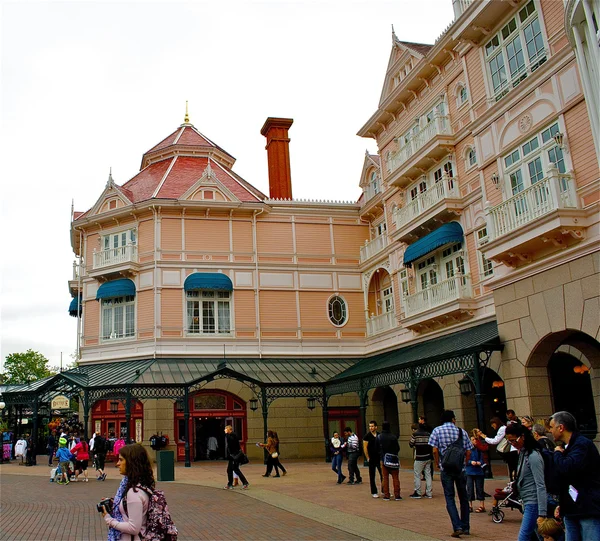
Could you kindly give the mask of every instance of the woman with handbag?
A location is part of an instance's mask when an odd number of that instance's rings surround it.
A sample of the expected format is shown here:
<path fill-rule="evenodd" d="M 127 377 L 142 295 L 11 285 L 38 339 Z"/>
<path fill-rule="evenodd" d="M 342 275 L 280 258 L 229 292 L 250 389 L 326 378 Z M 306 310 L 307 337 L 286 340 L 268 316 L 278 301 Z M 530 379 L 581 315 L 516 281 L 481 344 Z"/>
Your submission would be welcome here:
<path fill-rule="evenodd" d="M 277 431 L 273 431 L 273 434 L 276 445 L 276 453 L 275 451 L 276 456 L 271 455 L 273 459 L 273 465 L 275 469 L 275 473 L 276 473 L 275 477 L 280 477 L 279 470 L 281 468 L 281 475 L 284 476 L 287 474 L 287 471 L 280 461 L 281 454 L 280 453 L 280 442 Z"/>
<path fill-rule="evenodd" d="M 505 434 L 507 427 L 505 423 L 498 417 L 493 417 L 490 421 L 492 428 L 497 431 L 495 436 L 492 438 L 488 437 L 479 430 L 479 437 L 483 438 L 488 445 L 496 445 L 497 452 L 500 454 L 503 460 L 507 464 L 509 471 L 509 477 L 511 481 L 514 480 L 518 459 L 518 452 L 506 439 Z"/>
<path fill-rule="evenodd" d="M 267 430 L 267 443 L 258 443 L 257 445 L 267 450 L 267 462 L 266 464 L 267 468 L 265 474 L 261 475 L 264 477 L 270 477 L 275 462 L 278 458 L 277 443 L 272 430 Z M 278 469 L 277 471 L 276 477 L 279 477 Z"/>
<path fill-rule="evenodd" d="M 233 473 L 235 472 L 242 483 L 242 489 L 248 489 L 249 484 L 246 478 L 240 470 L 240 465 L 247 462 L 247 458 L 243 452 L 240 445 L 238 436 L 233 432 L 233 428 L 231 425 L 227 425 L 224 430 L 226 443 L 226 453 L 228 460 L 227 474 L 228 478 L 228 482 L 224 489 L 233 489 Z"/>

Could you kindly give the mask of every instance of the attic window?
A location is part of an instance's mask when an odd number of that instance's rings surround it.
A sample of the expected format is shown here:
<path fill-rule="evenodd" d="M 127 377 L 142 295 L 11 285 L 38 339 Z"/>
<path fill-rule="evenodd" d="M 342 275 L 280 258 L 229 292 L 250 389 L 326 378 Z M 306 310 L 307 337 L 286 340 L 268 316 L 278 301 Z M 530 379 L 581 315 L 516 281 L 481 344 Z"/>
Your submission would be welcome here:
<path fill-rule="evenodd" d="M 109 201 L 108 207 L 109 209 L 113 209 L 117 208 L 117 203 L 116 199 L 112 199 L 114 200 Z"/>
<path fill-rule="evenodd" d="M 214 200 L 214 192 L 212 191 L 204 191 L 203 194 L 203 199 L 208 200 Z"/>

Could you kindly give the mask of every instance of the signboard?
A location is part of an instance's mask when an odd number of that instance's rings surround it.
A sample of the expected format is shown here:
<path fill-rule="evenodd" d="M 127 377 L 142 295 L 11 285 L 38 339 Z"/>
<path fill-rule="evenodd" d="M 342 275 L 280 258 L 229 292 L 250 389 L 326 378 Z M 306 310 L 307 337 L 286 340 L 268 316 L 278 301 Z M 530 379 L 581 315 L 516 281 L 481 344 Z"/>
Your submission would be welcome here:
<path fill-rule="evenodd" d="M 70 409 L 70 399 L 63 395 L 59 395 L 55 397 L 54 397 L 51 402 L 51 409 L 55 410 L 61 410 Z"/>
<path fill-rule="evenodd" d="M 101 433 L 101 420 L 96 420 L 95 423 L 95 433 Z"/>
<path fill-rule="evenodd" d="M 135 424 L 135 439 L 137 443 L 142 443 L 143 439 L 142 434 L 142 420 L 140 419 L 136 419 Z"/>

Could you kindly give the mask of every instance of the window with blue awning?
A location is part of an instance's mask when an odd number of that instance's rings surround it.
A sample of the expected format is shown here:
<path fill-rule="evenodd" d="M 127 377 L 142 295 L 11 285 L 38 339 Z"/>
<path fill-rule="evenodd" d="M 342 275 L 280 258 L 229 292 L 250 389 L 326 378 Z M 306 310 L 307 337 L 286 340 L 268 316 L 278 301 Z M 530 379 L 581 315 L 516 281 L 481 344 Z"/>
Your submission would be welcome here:
<path fill-rule="evenodd" d="M 193 273 L 187 277 L 184 283 L 184 291 L 188 291 L 202 290 L 233 291 L 233 285 L 231 279 L 226 275 L 222 273 Z"/>
<path fill-rule="evenodd" d="M 459 222 L 451 222 L 441 226 L 436 230 L 415 242 L 408 247 L 404 253 L 403 266 L 410 267 L 414 261 L 432 252 L 438 248 L 447 244 L 464 241 L 464 232 Z"/>
<path fill-rule="evenodd" d="M 134 282 L 129 279 L 119 279 L 104 283 L 97 289 L 96 300 L 108 299 L 113 298 L 127 296 L 135 296 L 136 292 L 136 288 Z"/>
<path fill-rule="evenodd" d="M 81 296 L 76 296 L 78 297 L 73 298 L 69 306 L 69 315 L 73 317 L 77 317 L 81 315 Z"/>

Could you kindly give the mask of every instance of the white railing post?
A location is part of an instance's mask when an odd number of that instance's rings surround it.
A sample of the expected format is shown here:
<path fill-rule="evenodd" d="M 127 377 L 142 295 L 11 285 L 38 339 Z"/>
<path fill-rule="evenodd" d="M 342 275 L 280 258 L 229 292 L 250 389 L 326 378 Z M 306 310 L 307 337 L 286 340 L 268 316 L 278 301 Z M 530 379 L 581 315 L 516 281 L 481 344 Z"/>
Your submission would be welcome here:
<path fill-rule="evenodd" d="M 564 208 L 564 206 L 561 195 L 561 191 L 559 185 L 560 178 L 559 175 L 560 174 L 558 168 L 552 166 L 547 170 L 548 180 L 548 188 L 551 199 L 551 208 Z"/>

